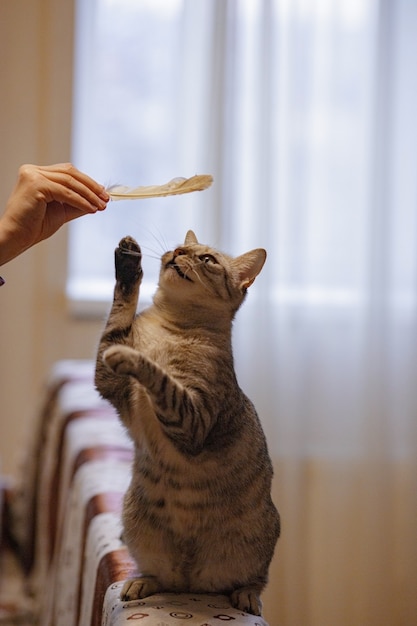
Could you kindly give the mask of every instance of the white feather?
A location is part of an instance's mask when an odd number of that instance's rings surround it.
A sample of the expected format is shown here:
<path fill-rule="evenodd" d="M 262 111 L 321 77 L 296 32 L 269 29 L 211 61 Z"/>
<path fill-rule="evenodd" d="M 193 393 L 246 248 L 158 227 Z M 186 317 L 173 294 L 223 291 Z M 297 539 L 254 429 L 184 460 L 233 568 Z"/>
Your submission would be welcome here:
<path fill-rule="evenodd" d="M 147 198 L 164 196 L 182 194 L 206 189 L 213 183 L 213 176 L 204 174 L 202 175 L 196 175 L 188 179 L 180 177 L 173 179 L 167 183 L 160 185 L 132 187 L 117 185 L 110 186 L 106 190 L 112 200 L 137 199 L 140 198 Z"/>

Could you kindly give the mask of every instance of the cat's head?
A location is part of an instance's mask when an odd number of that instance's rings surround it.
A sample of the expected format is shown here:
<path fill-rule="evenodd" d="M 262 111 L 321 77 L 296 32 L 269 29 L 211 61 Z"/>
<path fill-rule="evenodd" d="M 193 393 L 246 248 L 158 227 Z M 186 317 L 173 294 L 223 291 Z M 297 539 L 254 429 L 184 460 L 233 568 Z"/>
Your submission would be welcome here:
<path fill-rule="evenodd" d="M 218 311 L 229 311 L 232 318 L 245 297 L 248 287 L 252 284 L 262 268 L 266 259 L 266 251 L 260 248 L 252 250 L 237 257 L 232 257 L 205 245 L 199 243 L 193 231 L 189 230 L 182 245 L 162 256 L 159 284 L 159 289 L 172 301 L 178 300 L 179 303 L 205 306 Z"/>

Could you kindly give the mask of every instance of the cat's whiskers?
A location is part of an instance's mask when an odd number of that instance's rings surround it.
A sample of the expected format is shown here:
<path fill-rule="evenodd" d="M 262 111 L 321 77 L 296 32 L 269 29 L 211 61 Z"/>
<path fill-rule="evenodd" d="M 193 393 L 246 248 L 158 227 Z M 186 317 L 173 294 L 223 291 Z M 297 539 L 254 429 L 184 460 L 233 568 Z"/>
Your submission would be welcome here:
<path fill-rule="evenodd" d="M 160 256 L 156 251 L 151 248 L 144 246 L 141 247 L 143 248 L 147 248 L 148 252 L 143 253 L 143 256 L 147 258 L 154 259 L 158 261 L 160 261 Z"/>
<path fill-rule="evenodd" d="M 192 271 L 192 267 L 180 267 L 180 269 L 183 274 L 186 278 L 189 278 L 189 272 Z"/>
<path fill-rule="evenodd" d="M 151 231 L 150 232 L 151 235 L 160 248 L 160 251 L 162 254 L 168 250 L 168 246 L 162 232 L 156 227 L 157 228 L 160 239 Z"/>
<path fill-rule="evenodd" d="M 195 265 L 199 265 L 203 263 L 200 260 L 197 264 L 193 259 L 189 259 L 190 265 L 186 267 L 182 267 L 180 268 L 185 277 L 189 278 L 189 274 L 190 272 L 194 273 L 198 280 L 205 289 L 211 293 L 215 293 L 211 290 L 210 290 L 201 277 L 195 268 Z"/>
<path fill-rule="evenodd" d="M 148 245 L 144 244 L 141 245 L 141 248 L 153 253 L 160 261 L 161 256 L 164 252 L 162 245 L 161 243 L 156 240 L 157 246 L 151 246 L 152 242 L 148 242 Z"/>
<path fill-rule="evenodd" d="M 211 285 L 204 281 L 203 280 L 198 272 L 195 268 L 196 267 L 191 267 L 190 269 L 196 276 L 201 284 L 210 294 L 215 295 L 216 295 L 216 291 L 213 289 Z M 200 265 L 204 262 L 200 261 L 199 263 Z"/>

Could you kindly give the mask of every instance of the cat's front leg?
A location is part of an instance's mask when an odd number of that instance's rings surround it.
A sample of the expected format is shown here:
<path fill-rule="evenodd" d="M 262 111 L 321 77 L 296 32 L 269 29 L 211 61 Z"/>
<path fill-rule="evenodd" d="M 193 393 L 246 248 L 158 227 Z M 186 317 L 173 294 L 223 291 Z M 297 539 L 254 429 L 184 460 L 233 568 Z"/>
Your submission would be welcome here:
<path fill-rule="evenodd" d="M 115 267 L 116 277 L 115 300 L 120 297 L 126 301 L 133 297 L 135 301 L 135 307 L 136 309 L 138 291 L 143 275 L 141 260 L 142 256 L 140 247 L 136 241 L 131 237 L 127 236 L 122 239 L 115 251 Z"/>
<path fill-rule="evenodd" d="M 136 314 L 139 289 L 143 274 L 141 261 L 142 257 L 140 247 L 132 237 L 125 237 L 120 242 L 115 251 L 115 262 L 116 282 L 113 303 L 99 346 L 97 357 L 95 381 L 97 389 L 103 397 L 111 400 L 114 395 L 115 378 L 109 375 L 109 370 L 103 365 L 102 355 L 105 350 L 115 344 L 132 345 L 132 327 Z M 125 387 L 125 381 L 119 381 L 119 386 Z"/>
<path fill-rule="evenodd" d="M 116 283 L 114 291 L 114 296 L 112 308 L 101 341 L 101 347 L 103 351 L 107 347 L 116 343 L 131 343 L 124 341 L 129 334 L 136 313 L 139 290 L 143 274 L 141 260 L 142 256 L 140 247 L 132 237 L 125 237 L 120 241 L 118 246 L 115 251 L 115 263 Z"/>
<path fill-rule="evenodd" d="M 121 345 L 115 345 L 108 348 L 103 354 L 103 362 L 115 373 L 119 376 L 132 376 L 148 391 L 154 405 L 156 416 L 168 436 L 182 449 L 191 454 L 198 454 L 202 449 L 212 423 L 212 416 L 215 412 L 210 396 L 199 394 L 194 390 L 189 390 L 155 363 L 133 348 Z"/>

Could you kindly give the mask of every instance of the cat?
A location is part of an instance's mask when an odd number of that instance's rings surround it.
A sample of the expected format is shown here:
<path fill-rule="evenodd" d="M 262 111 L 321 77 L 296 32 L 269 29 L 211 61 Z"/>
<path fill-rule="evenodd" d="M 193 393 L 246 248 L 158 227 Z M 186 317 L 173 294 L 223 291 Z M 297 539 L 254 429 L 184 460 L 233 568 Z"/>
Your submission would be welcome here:
<path fill-rule="evenodd" d="M 233 319 L 244 299 L 248 288 L 261 270 L 266 258 L 266 250 L 256 249 L 234 258 L 199 243 L 194 233 L 189 230 L 182 245 L 162 255 L 158 287 L 151 306 L 137 315 L 139 288 L 142 280 L 141 249 L 132 237 L 123 237 L 115 251 L 116 281 L 112 308 L 98 348 L 95 381 L 99 393 L 113 404 L 135 444 L 131 483 L 123 501 L 123 538 L 138 567 L 139 575 L 123 584 L 121 600 L 135 600 L 160 592 L 222 593 L 230 596 L 231 604 L 239 610 L 261 616 L 262 610 L 261 593 L 267 582 L 269 567 L 280 532 L 280 517 L 271 499 L 272 466 L 264 434 L 254 407 L 239 387 L 234 370 L 231 340 Z"/>

